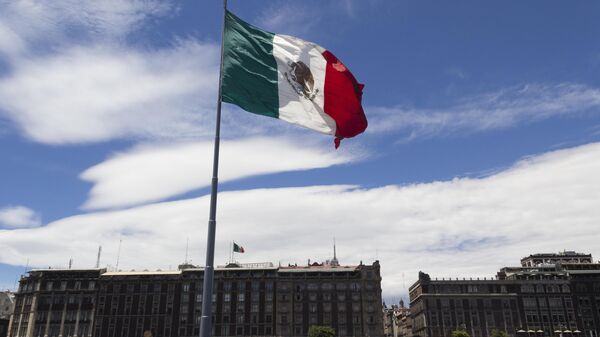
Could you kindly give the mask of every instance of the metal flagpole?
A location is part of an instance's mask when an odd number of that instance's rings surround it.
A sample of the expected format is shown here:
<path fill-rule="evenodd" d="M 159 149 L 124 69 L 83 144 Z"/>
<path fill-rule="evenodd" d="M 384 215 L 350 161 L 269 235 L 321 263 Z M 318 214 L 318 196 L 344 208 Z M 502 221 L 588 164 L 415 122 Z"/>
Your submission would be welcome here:
<path fill-rule="evenodd" d="M 221 45 L 219 83 L 214 147 L 213 171 L 211 189 L 210 208 L 208 225 L 206 259 L 203 283 L 203 293 L 202 312 L 200 326 L 200 337 L 210 337 L 211 333 L 212 305 L 214 266 L 215 236 L 216 232 L 216 211 L 217 201 L 218 179 L 219 148 L 220 142 L 221 103 L 221 88 L 223 72 L 223 51 L 225 24 L 225 18 L 227 6 L 227 0 L 223 0 L 223 21 Z"/>

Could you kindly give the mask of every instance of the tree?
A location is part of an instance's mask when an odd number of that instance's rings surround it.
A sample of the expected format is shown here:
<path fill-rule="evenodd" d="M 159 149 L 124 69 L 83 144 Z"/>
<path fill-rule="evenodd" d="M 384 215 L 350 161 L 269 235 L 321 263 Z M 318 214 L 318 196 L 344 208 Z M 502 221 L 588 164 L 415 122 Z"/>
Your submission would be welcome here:
<path fill-rule="evenodd" d="M 491 337 L 508 337 L 508 336 L 507 332 L 500 330 L 496 329 L 492 329 L 490 336 Z"/>
<path fill-rule="evenodd" d="M 470 337 L 470 336 L 465 330 L 461 329 L 457 329 L 457 330 L 452 331 L 452 337 Z"/>
<path fill-rule="evenodd" d="M 335 330 L 332 328 L 328 326 L 318 326 L 314 325 L 309 328 L 308 335 L 308 337 L 335 337 Z"/>

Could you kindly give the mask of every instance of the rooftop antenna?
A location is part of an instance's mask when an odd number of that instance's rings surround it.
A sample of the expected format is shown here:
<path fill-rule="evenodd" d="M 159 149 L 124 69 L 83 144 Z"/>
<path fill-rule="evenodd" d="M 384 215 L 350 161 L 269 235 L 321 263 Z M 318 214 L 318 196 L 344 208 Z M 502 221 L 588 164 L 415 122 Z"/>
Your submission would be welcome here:
<path fill-rule="evenodd" d="M 336 249 L 336 241 L 334 236 L 333 241 L 333 249 L 334 255 L 333 253 L 333 258 L 330 263 L 333 266 L 339 266 L 339 262 L 337 258 Z"/>
<path fill-rule="evenodd" d="M 189 240 L 189 236 L 186 241 L 186 245 L 185 258 L 184 264 L 188 264 L 188 256 Z"/>
<path fill-rule="evenodd" d="M 70 256 L 69 262 L 68 269 L 72 269 L 73 258 L 71 257 Z"/>
<path fill-rule="evenodd" d="M 122 239 L 120 239 L 119 242 L 117 257 L 115 271 L 118 271 L 120 255 L 121 247 L 122 243 Z"/>
<path fill-rule="evenodd" d="M 96 268 L 98 269 L 100 266 L 100 261 L 102 249 L 102 247 L 103 246 L 99 245 L 97 256 L 97 259 L 95 267 Z"/>

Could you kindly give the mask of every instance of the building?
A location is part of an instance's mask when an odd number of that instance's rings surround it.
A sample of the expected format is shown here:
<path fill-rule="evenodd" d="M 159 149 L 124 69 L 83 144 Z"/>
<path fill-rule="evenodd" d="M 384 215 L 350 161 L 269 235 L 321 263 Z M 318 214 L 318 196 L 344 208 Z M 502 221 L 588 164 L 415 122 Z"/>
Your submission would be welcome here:
<path fill-rule="evenodd" d="M 9 336 L 14 337 L 51 337 L 88 336 L 111 337 L 148 336 L 157 337 L 198 335 L 202 301 L 203 269 L 183 264 L 177 271 L 109 272 L 103 269 L 75 270 L 33 270 L 21 279 Z M 213 336 L 306 336 L 310 325 L 324 325 L 333 327 L 339 337 L 352 336 L 383 337 L 380 265 L 377 261 L 371 265 L 340 266 L 337 262 L 326 264 L 313 263 L 303 266 L 291 265 L 284 267 L 276 267 L 269 263 L 255 264 L 232 264 L 216 268 L 214 277 L 213 310 Z"/>
<path fill-rule="evenodd" d="M 404 300 L 400 300 L 399 305 L 395 305 L 395 304 L 390 307 L 384 305 L 383 312 L 384 332 L 384 336 L 389 337 L 403 337 L 412 336 L 412 320 L 410 317 L 410 309 L 404 306 Z"/>
<path fill-rule="evenodd" d="M 14 308 L 14 295 L 12 292 L 8 291 L 3 291 L 5 292 L 0 292 L 0 319 L 8 319 L 13 312 Z"/>
<path fill-rule="evenodd" d="M 410 309 L 404 306 L 404 302 L 402 299 L 400 302 L 400 306 L 395 318 L 397 327 L 398 333 L 397 337 L 408 337 L 412 336 L 412 326 L 413 326 L 411 314 Z"/>
<path fill-rule="evenodd" d="M 521 267 L 534 267 L 544 265 L 552 265 L 561 263 L 564 264 L 570 264 L 593 263 L 592 254 L 585 254 L 577 253 L 573 251 L 564 251 L 557 253 L 549 253 L 533 254 L 527 257 L 521 258 Z"/>
<path fill-rule="evenodd" d="M 15 309 L 9 327 L 9 336 L 91 336 L 94 316 L 95 302 L 97 294 L 97 283 L 100 275 L 105 272 L 105 269 L 85 269 L 81 270 L 73 269 L 63 270 L 44 269 L 30 271 L 26 277 L 20 279 L 19 291 L 15 294 Z"/>
<path fill-rule="evenodd" d="M 567 252 L 556 254 L 538 254 L 522 259 L 523 266 L 502 268 L 493 279 L 432 279 L 426 273 L 420 273 L 418 281 L 409 288 L 414 336 L 431 337 L 449 336 L 453 330 L 464 329 L 473 337 L 488 337 L 493 329 L 504 331 L 510 336 L 555 336 L 562 331 L 575 335 L 597 337 L 600 330 L 600 263 L 592 263 L 589 255 Z"/>
<path fill-rule="evenodd" d="M 8 335 L 9 319 L 4 318 L 0 318 L 0 337 L 5 337 Z"/>
<path fill-rule="evenodd" d="M 8 290 L 4 292 L 0 292 L 0 337 L 6 337 L 8 334 L 8 327 L 10 323 L 10 316 L 12 315 L 14 308 L 14 294 Z"/>

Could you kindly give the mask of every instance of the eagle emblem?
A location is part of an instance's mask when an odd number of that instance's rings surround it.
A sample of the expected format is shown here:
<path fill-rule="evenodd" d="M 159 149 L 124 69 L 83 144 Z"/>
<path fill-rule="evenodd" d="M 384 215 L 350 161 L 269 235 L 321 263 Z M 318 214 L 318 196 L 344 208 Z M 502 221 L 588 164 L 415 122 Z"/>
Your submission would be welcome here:
<path fill-rule="evenodd" d="M 314 78 L 309 68 L 306 64 L 301 61 L 293 62 L 288 60 L 287 64 L 289 68 L 284 74 L 288 82 L 297 94 L 307 99 L 312 101 L 315 97 L 318 94 L 319 90 L 314 88 Z"/>

